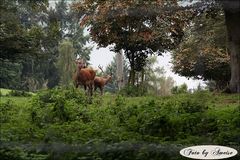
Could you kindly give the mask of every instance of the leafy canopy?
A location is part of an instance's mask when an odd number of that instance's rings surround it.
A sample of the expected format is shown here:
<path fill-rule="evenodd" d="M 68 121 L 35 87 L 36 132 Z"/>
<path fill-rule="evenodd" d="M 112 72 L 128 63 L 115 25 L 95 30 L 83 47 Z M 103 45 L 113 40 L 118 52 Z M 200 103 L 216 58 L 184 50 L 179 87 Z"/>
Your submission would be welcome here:
<path fill-rule="evenodd" d="M 189 11 L 178 10 L 179 5 L 177 0 L 152 0 L 148 1 L 136 0 L 128 0 L 124 1 L 118 0 L 113 1 L 109 0 L 104 1 L 100 0 L 95 1 L 91 0 L 84 0 L 73 4 L 73 8 L 79 12 L 85 14 L 82 18 L 81 25 L 88 25 L 91 37 L 100 47 L 113 46 L 112 49 L 116 52 L 124 50 L 126 56 L 129 61 L 131 69 L 130 74 L 129 81 L 133 86 L 135 83 L 135 71 L 142 71 L 147 62 L 146 60 L 149 55 L 155 54 L 159 55 L 168 50 L 175 48 L 181 41 L 184 34 L 183 29 L 190 17 L 192 16 Z"/>
<path fill-rule="evenodd" d="M 90 34 L 92 38 L 99 46 L 104 47 L 110 45 L 114 45 L 113 49 L 116 51 L 123 49 L 127 55 L 138 51 L 143 54 L 152 54 L 157 51 L 159 55 L 166 50 L 172 49 L 176 45 L 179 43 L 183 35 L 183 28 L 187 19 L 188 19 L 187 12 L 180 11 L 173 11 L 172 8 L 179 6 L 176 0 L 171 1 L 163 0 L 154 0 L 148 1 L 132 0 L 122 1 L 118 0 L 114 1 L 108 0 L 104 1 L 98 0 L 99 1 L 84 0 L 72 5 L 77 11 L 85 13 L 85 15 L 82 19 L 81 25 L 89 25 Z"/>
<path fill-rule="evenodd" d="M 193 20 L 192 24 L 187 29 L 184 40 L 174 52 L 173 55 L 173 71 L 183 76 L 206 80 L 213 80 L 222 85 L 226 84 L 230 79 L 230 56 L 227 50 L 226 41 L 227 39 L 226 28 L 224 25 L 224 15 L 222 11 L 218 11 L 214 18 L 212 17 L 207 17 L 208 14 L 204 14 L 200 16 Z"/>

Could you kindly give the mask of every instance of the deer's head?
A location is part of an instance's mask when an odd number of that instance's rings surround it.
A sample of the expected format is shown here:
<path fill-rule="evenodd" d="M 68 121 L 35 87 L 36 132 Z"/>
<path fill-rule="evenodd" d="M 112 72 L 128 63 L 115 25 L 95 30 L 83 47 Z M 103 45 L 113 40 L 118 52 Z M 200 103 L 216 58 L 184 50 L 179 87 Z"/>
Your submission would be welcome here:
<path fill-rule="evenodd" d="M 75 62 L 77 66 L 78 69 L 86 68 L 86 64 L 84 60 L 79 58 L 76 60 L 75 61 Z"/>

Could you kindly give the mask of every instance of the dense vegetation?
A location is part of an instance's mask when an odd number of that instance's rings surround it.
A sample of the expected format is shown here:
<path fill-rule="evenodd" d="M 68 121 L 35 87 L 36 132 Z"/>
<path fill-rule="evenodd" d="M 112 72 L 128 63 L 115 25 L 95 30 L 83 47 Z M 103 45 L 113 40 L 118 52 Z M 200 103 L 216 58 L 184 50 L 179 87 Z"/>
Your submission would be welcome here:
<path fill-rule="evenodd" d="M 80 91 L 73 88 L 64 89 L 58 88 L 50 90 L 44 90 L 39 92 L 30 98 L 26 97 L 15 97 L 5 96 L 1 97 L 0 115 L 1 119 L 0 154 L 1 159 L 110 159 L 185 159 L 179 156 L 179 150 L 185 146 L 204 144 L 215 144 L 231 146 L 239 150 L 240 144 L 240 114 L 239 95 L 233 95 L 215 94 L 204 91 L 197 92 L 193 94 L 178 94 L 173 96 L 163 97 L 125 97 L 120 95 L 112 95 L 106 94 L 103 98 L 96 94 L 89 104 L 88 98 Z"/>
<path fill-rule="evenodd" d="M 76 14 L 69 6 L 67 2 L 63 0 L 54 2 L 54 5 L 47 0 L 31 1 L 5 0 L 1 0 L 0 7 L 0 66 L 1 64 L 0 73 L 0 88 L 6 88 L 30 91 L 35 91 L 44 88 L 52 88 L 65 81 L 65 77 L 62 76 L 72 74 L 72 68 L 67 70 L 62 68 L 67 67 L 68 63 L 62 63 L 62 58 L 68 59 L 72 58 L 71 61 L 79 55 L 87 61 L 89 62 L 91 47 L 85 46 L 90 37 L 83 34 L 84 28 L 79 26 L 79 18 L 80 14 Z M 69 49 L 69 44 L 72 48 L 66 52 L 70 54 L 65 54 L 67 49 Z"/>

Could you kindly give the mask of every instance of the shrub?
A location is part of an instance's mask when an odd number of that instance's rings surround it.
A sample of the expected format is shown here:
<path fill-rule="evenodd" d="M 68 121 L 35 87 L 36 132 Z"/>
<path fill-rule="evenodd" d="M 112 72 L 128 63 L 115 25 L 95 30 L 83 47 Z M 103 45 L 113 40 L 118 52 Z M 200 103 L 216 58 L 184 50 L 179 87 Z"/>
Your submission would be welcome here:
<path fill-rule="evenodd" d="M 9 111 L 13 108 L 14 105 L 12 101 L 9 100 L 5 102 L 1 102 L 0 105 L 0 123 L 4 123 L 8 121 L 9 121 L 10 115 Z"/>
<path fill-rule="evenodd" d="M 183 84 L 179 86 L 174 86 L 171 91 L 173 94 L 180 94 L 187 93 L 188 86 L 186 85 L 188 84 L 183 83 L 185 84 Z"/>
<path fill-rule="evenodd" d="M 18 147 L 1 147 L 0 145 L 0 154 L 1 160 L 45 160 L 49 159 L 49 156 L 47 155 L 42 154 L 38 153 L 32 153 L 29 151 L 23 150 L 22 148 Z"/>
<path fill-rule="evenodd" d="M 178 107 L 178 112 L 181 113 L 192 113 L 203 112 L 207 110 L 207 106 L 203 103 L 198 101 L 200 100 L 197 99 L 187 98 L 181 101 L 180 102 L 179 106 Z"/>
<path fill-rule="evenodd" d="M 87 104 L 85 94 L 80 91 L 73 88 L 68 89 L 54 88 L 55 89 L 40 91 L 37 95 L 32 98 L 32 103 L 31 101 L 32 106 L 31 111 L 31 120 L 39 126 L 40 126 L 46 123 L 55 123 L 60 122 L 60 123 L 76 119 L 79 112 L 78 108 L 86 106 Z"/>

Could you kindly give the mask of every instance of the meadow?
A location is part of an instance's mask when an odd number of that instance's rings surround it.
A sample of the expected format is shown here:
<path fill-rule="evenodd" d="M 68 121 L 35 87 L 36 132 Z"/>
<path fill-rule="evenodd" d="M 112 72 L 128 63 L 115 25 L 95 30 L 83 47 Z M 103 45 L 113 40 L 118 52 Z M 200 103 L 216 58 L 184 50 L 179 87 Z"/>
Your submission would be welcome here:
<path fill-rule="evenodd" d="M 181 94 L 164 97 L 144 96 L 146 97 L 126 97 L 120 94 L 106 94 L 102 97 L 96 93 L 91 101 L 82 91 L 71 88 L 66 89 L 58 88 L 49 90 L 43 90 L 29 96 L 10 96 L 7 94 L 2 94 L 1 98 L 0 115 L 1 119 L 0 154 L 1 159 L 111 159 L 186 159 L 179 155 L 179 150 L 186 146 L 205 144 L 213 144 L 230 146 L 239 150 L 240 142 L 240 114 L 239 95 L 235 94 L 216 94 L 205 91 L 202 91 L 191 94 Z M 232 158 L 237 160 L 240 156 Z"/>

